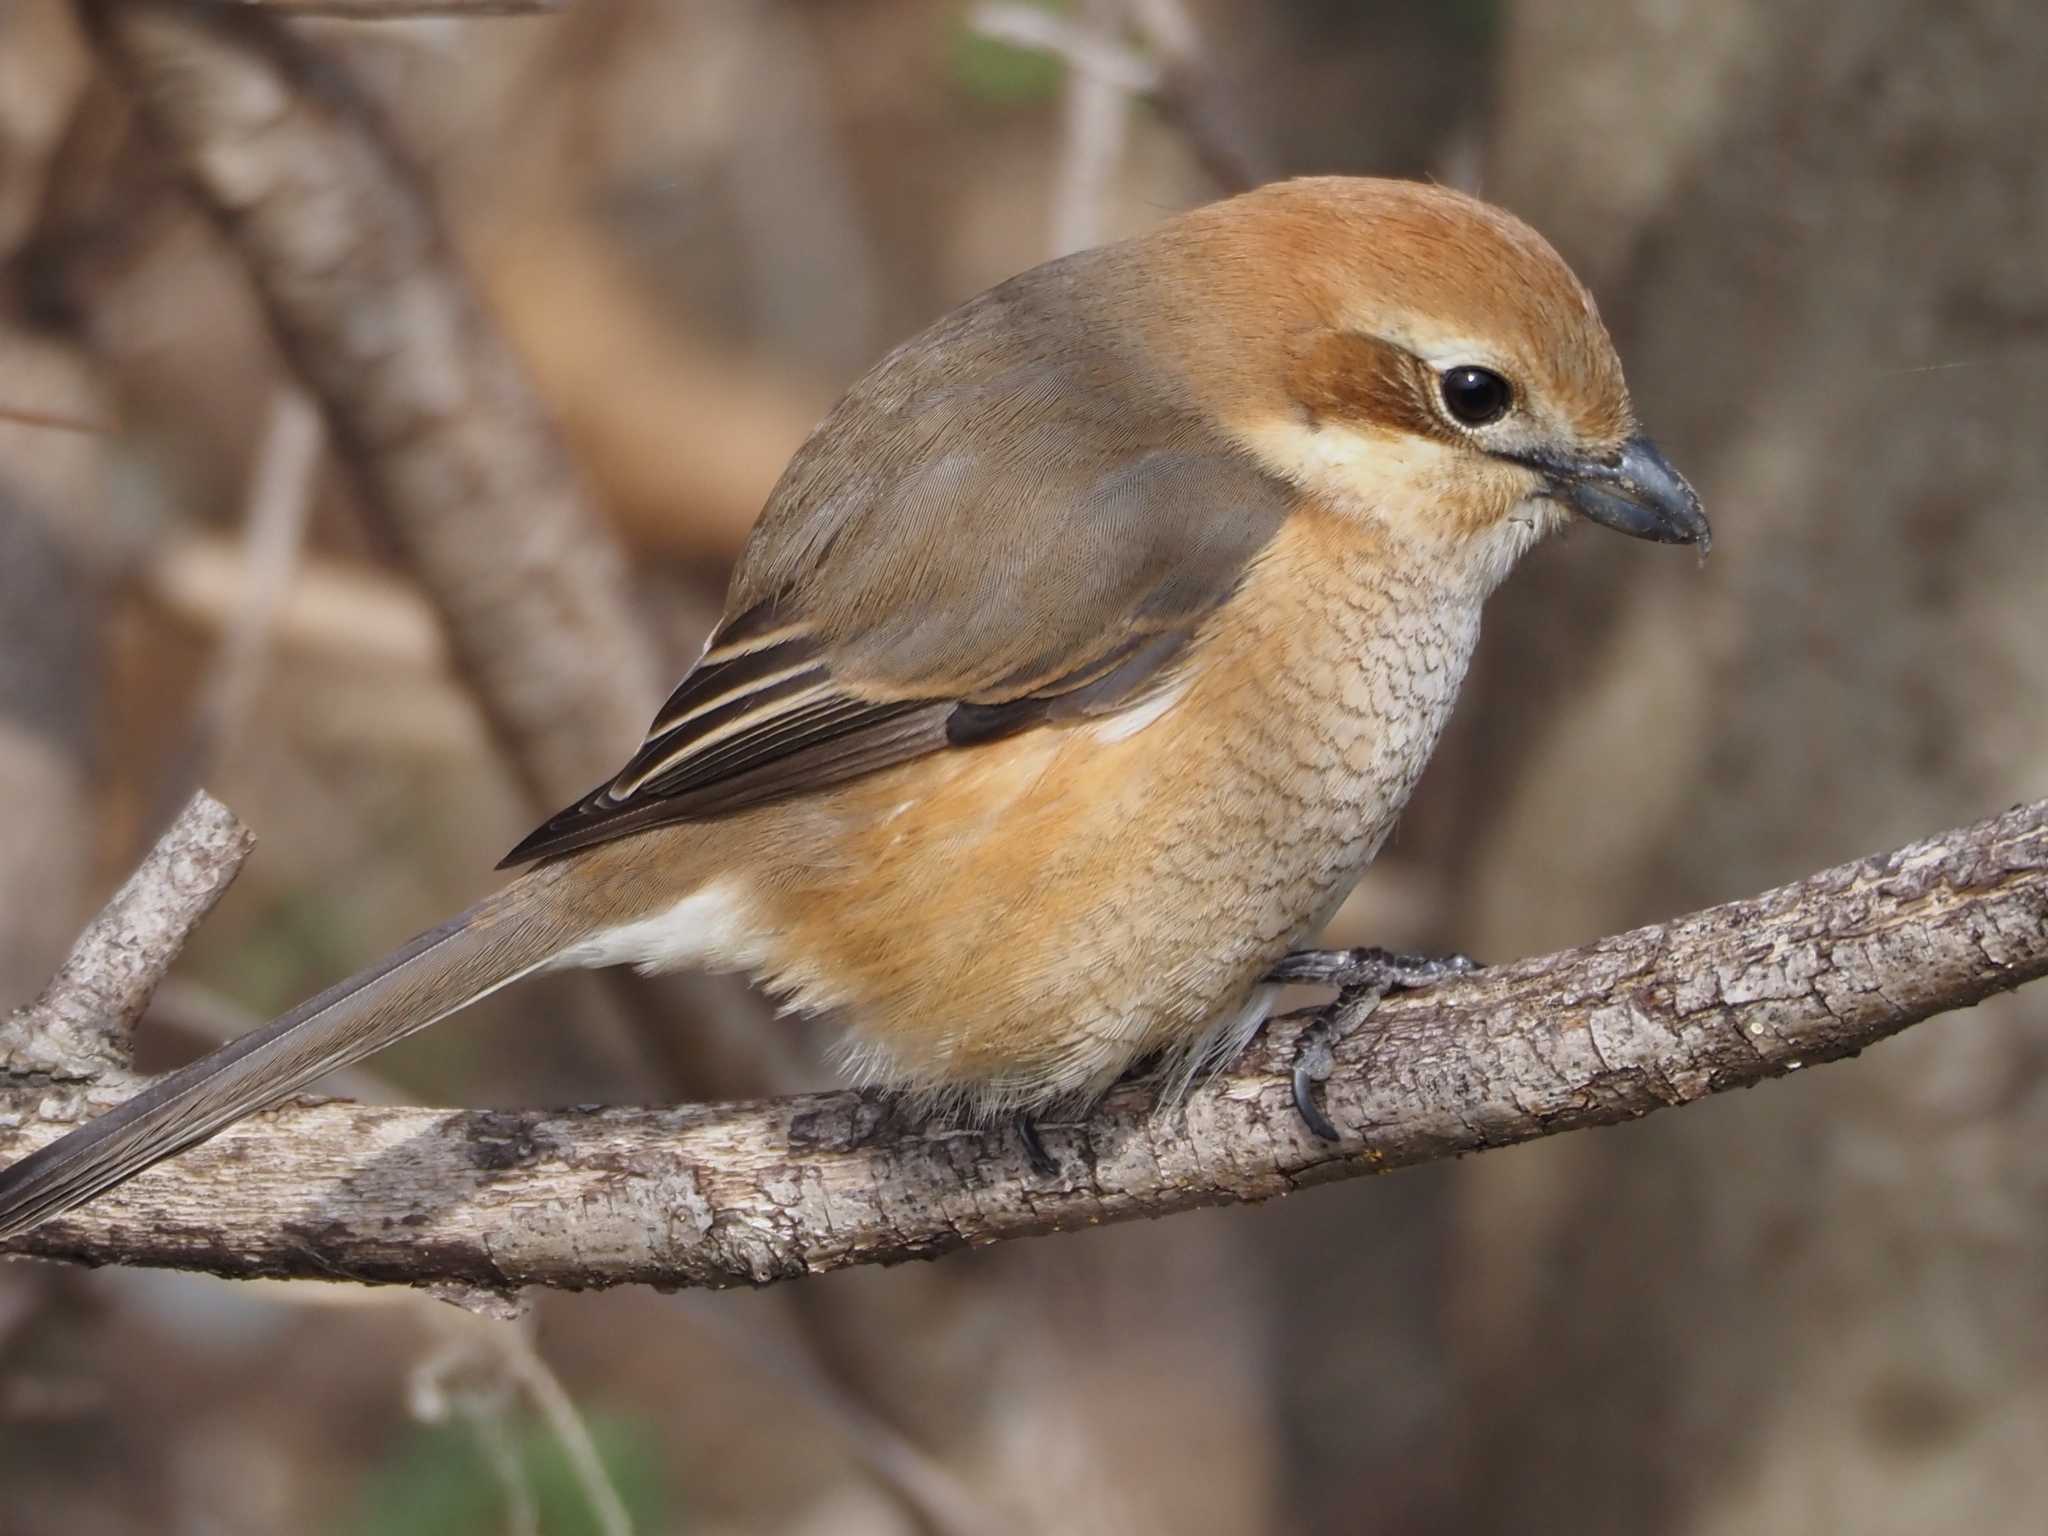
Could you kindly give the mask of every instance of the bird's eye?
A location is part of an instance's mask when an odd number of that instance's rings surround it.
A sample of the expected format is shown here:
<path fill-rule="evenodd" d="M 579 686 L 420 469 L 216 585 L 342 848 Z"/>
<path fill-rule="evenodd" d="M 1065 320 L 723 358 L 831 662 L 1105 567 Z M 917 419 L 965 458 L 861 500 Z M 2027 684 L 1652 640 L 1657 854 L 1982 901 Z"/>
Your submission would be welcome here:
<path fill-rule="evenodd" d="M 1497 421 L 1507 413 L 1513 400 L 1513 389 L 1502 376 L 1487 369 L 1474 366 L 1461 366 L 1445 371 L 1440 380 L 1441 395 L 1446 408 L 1455 420 L 1469 427 L 1481 427 Z"/>

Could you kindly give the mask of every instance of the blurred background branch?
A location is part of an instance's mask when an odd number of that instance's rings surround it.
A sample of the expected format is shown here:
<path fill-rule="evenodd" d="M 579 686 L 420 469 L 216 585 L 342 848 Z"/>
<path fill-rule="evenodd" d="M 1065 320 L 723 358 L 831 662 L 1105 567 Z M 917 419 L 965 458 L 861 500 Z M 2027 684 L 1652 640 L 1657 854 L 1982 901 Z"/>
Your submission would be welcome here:
<path fill-rule="evenodd" d="M 227 0 L 228 4 L 289 16 L 351 20 L 399 20 L 425 18 L 491 18 L 546 15 L 563 10 L 572 0 Z"/>
<path fill-rule="evenodd" d="M 296 390 L 283 390 L 270 403 L 250 474 L 239 563 L 240 587 L 196 705 L 192 740 L 170 777 L 181 789 L 207 780 L 240 745 L 270 657 L 274 633 L 299 566 L 314 498 L 323 439 L 320 418 L 311 403 Z"/>
<path fill-rule="evenodd" d="M 0 989 L 0 999 L 30 996 L 66 943 L 82 880 L 71 852 L 89 839 L 93 738 L 90 695 L 96 643 L 94 607 L 74 562 L 15 485 L 0 481 L 0 802 L 20 810 L 0 817 Z"/>
<path fill-rule="evenodd" d="M 455 655 L 539 803 L 568 802 L 605 775 L 619 742 L 634 739 L 658 701 L 656 657 L 633 618 L 620 552 L 584 499 L 580 482 L 517 364 L 484 315 L 447 246 L 435 209 L 364 103 L 292 37 L 260 16 L 175 0 L 85 0 L 95 38 L 245 262 L 285 351 L 321 403 L 336 448 L 367 490 L 366 507 L 381 520 L 441 609 Z"/>

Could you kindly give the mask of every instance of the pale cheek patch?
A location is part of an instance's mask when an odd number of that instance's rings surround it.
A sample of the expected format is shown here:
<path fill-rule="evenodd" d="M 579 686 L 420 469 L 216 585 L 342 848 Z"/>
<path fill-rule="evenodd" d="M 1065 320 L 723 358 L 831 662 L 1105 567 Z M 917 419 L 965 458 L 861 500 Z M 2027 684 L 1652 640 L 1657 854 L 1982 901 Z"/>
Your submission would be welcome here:
<path fill-rule="evenodd" d="M 1403 433 L 1373 431 L 1330 420 L 1314 427 L 1296 418 L 1271 418 L 1245 434 L 1246 445 L 1271 468 L 1337 510 L 1370 516 L 1409 537 L 1438 538 L 1442 531 L 1430 514 L 1431 503 L 1456 482 L 1461 451 Z"/>
<path fill-rule="evenodd" d="M 1271 419 L 1245 435 L 1245 443 L 1269 465 L 1333 510 L 1377 524 L 1409 545 L 1450 555 L 1481 588 L 1490 591 L 1531 545 L 1565 520 L 1553 503 L 1521 495 L 1513 474 L 1457 445 L 1327 421 L 1316 427 L 1292 417 Z M 1469 518 L 1462 527 L 1452 507 L 1465 507 Z M 1485 514 L 1489 503 L 1504 509 L 1497 518 Z"/>

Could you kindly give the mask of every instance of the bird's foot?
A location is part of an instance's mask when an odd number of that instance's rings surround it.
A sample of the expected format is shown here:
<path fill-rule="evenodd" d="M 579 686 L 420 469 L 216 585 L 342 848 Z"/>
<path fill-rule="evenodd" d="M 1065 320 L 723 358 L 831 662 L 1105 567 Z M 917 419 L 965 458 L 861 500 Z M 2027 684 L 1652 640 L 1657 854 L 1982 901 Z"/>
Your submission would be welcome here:
<path fill-rule="evenodd" d="M 1336 986 L 1339 1000 L 1304 1030 L 1297 1044 L 1292 1074 L 1292 1095 L 1298 1113 L 1308 1130 L 1319 1139 L 1334 1142 L 1342 1137 L 1316 1102 L 1315 1089 L 1333 1073 L 1335 1046 L 1364 1023 L 1389 993 L 1426 988 L 1470 973 L 1481 967 L 1462 953 L 1440 958 L 1398 954 L 1377 947 L 1346 950 L 1296 952 L 1282 959 L 1265 978 L 1270 982 Z"/>
<path fill-rule="evenodd" d="M 1015 1125 L 1026 1156 L 1034 1172 L 1042 1178 L 1056 1178 L 1060 1171 L 1059 1164 L 1050 1154 L 1043 1143 L 1035 1118 L 1028 1112 L 1016 1116 Z"/>

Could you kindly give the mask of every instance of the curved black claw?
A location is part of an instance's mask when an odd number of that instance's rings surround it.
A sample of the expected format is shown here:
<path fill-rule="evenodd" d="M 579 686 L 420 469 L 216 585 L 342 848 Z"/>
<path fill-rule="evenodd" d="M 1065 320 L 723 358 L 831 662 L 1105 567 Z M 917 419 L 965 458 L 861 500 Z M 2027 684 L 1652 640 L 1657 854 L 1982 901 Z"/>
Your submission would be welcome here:
<path fill-rule="evenodd" d="M 1033 1170 L 1042 1178 L 1053 1178 L 1059 1176 L 1060 1166 L 1045 1147 L 1034 1119 L 1027 1113 L 1017 1115 L 1015 1124 L 1027 1158 Z"/>
<path fill-rule="evenodd" d="M 1316 1138 L 1336 1143 L 1342 1137 L 1315 1100 L 1315 1087 L 1328 1079 L 1334 1068 L 1334 1045 L 1367 1020 L 1381 999 L 1389 993 L 1425 988 L 1479 970 L 1477 963 L 1462 954 L 1439 958 L 1399 954 L 1375 947 L 1332 951 L 1301 951 L 1284 957 L 1267 975 L 1268 982 L 1328 985 L 1339 988 L 1338 1002 L 1304 1030 L 1298 1042 L 1292 1076 L 1292 1099 L 1305 1126 Z"/>
<path fill-rule="evenodd" d="M 1315 1086 L 1326 1081 L 1334 1067 L 1333 1043 L 1328 1021 L 1320 1020 L 1306 1028 L 1298 1044 L 1292 1074 L 1292 1097 L 1297 1112 L 1310 1134 L 1329 1143 L 1341 1140 L 1340 1133 L 1315 1101 Z"/>

